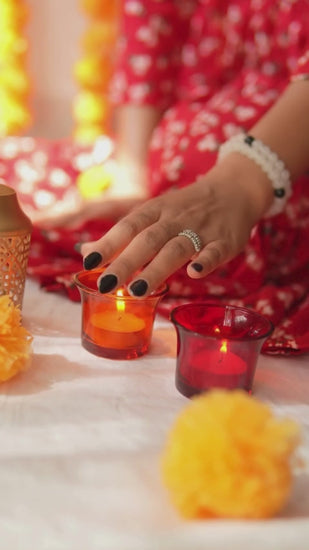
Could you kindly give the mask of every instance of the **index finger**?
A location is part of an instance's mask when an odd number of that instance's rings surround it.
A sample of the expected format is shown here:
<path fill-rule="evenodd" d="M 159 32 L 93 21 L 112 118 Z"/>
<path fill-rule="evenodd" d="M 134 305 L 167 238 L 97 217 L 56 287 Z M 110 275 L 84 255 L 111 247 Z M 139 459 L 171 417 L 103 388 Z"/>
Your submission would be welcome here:
<path fill-rule="evenodd" d="M 125 249 L 139 233 L 157 221 L 160 214 L 159 209 L 155 207 L 155 200 L 153 207 L 151 204 L 152 201 L 148 201 L 147 208 L 140 206 L 132 211 L 118 222 L 104 235 L 96 241 L 88 242 L 82 244 L 80 250 L 84 258 L 84 264 L 89 254 L 95 252 L 99 253 L 102 259 L 100 263 L 104 265 L 108 263 Z"/>

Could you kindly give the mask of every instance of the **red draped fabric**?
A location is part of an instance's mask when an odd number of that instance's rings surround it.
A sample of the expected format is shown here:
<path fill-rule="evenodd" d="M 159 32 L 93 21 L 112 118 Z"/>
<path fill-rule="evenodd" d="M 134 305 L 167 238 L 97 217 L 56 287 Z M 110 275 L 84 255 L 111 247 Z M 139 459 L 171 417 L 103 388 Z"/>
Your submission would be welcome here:
<path fill-rule="evenodd" d="M 309 1 L 236 0 L 231 3 L 220 0 L 190 0 L 182 1 L 128 0 L 123 2 L 122 29 L 126 38 L 120 40 L 120 56 L 110 95 L 116 104 L 130 103 L 160 105 L 165 113 L 154 133 L 149 150 L 150 194 L 155 195 L 169 188 L 187 185 L 215 163 L 219 145 L 240 130 L 249 129 L 271 106 L 290 81 L 309 77 Z M 262 221 L 255 227 L 247 247 L 239 256 L 202 280 L 190 280 L 183 268 L 169 279 L 170 292 L 160 305 L 160 312 L 166 316 L 176 304 L 194 300 L 230 303 L 252 307 L 272 320 L 276 329 L 263 348 L 263 352 L 272 354 L 305 353 L 309 350 L 309 178 L 305 173 L 293 186 L 293 194 L 284 213 Z M 91 155 L 91 148 L 82 148 L 69 141 L 52 142 L 27 138 L 14 138 L 0 142 L 0 176 L 17 190 L 22 205 L 29 211 L 59 202 L 74 200 L 76 192 L 76 179 L 81 170 L 80 155 Z M 59 229 L 45 232 L 35 227 L 28 271 L 49 291 L 63 292 L 74 300 L 80 299 L 70 276 L 82 266 L 80 255 L 73 248 L 75 242 L 98 239 L 111 225 L 110 219 L 87 223 L 73 231 Z"/>

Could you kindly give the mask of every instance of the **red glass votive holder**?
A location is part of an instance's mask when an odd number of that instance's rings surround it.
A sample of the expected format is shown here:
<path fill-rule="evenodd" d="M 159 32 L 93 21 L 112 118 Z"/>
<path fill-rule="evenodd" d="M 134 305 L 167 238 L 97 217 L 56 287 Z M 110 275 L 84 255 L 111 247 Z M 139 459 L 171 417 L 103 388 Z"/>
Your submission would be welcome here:
<path fill-rule="evenodd" d="M 167 291 L 167 286 L 163 285 L 155 293 L 143 298 L 135 298 L 129 295 L 125 288 L 120 288 L 114 293 L 103 294 L 99 292 L 97 285 L 98 277 L 102 274 L 102 270 L 94 270 L 90 271 L 82 271 L 74 275 L 74 280 L 80 292 L 82 304 L 82 331 L 81 336 L 82 346 L 90 352 L 96 355 L 112 359 L 133 359 L 143 355 L 147 352 L 150 345 L 156 309 L 160 300 Z"/>
<path fill-rule="evenodd" d="M 203 303 L 192 303 L 176 307 L 171 314 L 171 320 L 176 328 L 177 340 L 176 388 L 187 398 L 213 388 L 235 389 L 240 388 L 251 393 L 258 357 L 263 343 L 273 330 L 273 325 L 269 320 L 252 310 L 241 307 L 226 305 L 218 305 Z"/>

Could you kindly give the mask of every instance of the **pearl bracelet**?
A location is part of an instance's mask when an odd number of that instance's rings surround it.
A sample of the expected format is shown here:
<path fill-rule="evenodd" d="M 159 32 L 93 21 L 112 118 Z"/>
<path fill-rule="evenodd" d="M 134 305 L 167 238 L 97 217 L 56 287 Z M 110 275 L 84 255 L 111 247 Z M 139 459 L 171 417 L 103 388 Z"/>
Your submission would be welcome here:
<path fill-rule="evenodd" d="M 261 141 L 247 134 L 239 134 L 234 136 L 220 146 L 218 157 L 218 162 L 231 153 L 236 152 L 244 155 L 254 161 L 265 172 L 272 184 L 274 192 L 274 200 L 272 206 L 265 215 L 265 218 L 279 214 L 284 210 L 286 202 L 291 195 L 292 191 L 291 186 L 291 177 L 283 162 L 279 158 L 272 150 Z"/>

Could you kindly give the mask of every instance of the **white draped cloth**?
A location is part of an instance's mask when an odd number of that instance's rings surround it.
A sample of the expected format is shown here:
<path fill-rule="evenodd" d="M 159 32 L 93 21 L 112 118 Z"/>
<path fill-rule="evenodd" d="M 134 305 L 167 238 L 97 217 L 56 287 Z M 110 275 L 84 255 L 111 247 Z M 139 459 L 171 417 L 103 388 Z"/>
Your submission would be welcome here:
<path fill-rule="evenodd" d="M 309 357 L 285 358 L 260 356 L 253 390 L 255 396 L 270 404 L 279 415 L 288 416 L 301 424 L 304 439 L 299 452 L 305 468 L 295 473 L 295 481 L 289 504 L 277 518 L 266 521 L 229 521 L 223 520 L 183 521 L 172 506 L 160 476 L 160 458 L 167 434 L 175 418 L 188 401 L 174 387 L 176 340 L 174 327 L 166 320 L 156 319 L 151 350 L 147 355 L 136 360 L 118 362 L 98 357 L 81 348 L 80 333 L 81 306 L 62 296 L 45 293 L 32 281 L 27 281 L 23 310 L 23 323 L 34 335 L 32 365 L 29 370 L 0 386 L 0 550 L 270 550 L 309 550 Z"/>

